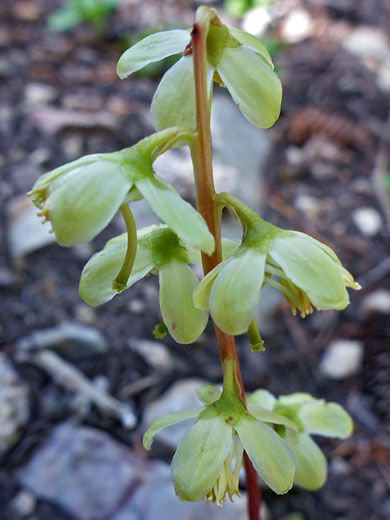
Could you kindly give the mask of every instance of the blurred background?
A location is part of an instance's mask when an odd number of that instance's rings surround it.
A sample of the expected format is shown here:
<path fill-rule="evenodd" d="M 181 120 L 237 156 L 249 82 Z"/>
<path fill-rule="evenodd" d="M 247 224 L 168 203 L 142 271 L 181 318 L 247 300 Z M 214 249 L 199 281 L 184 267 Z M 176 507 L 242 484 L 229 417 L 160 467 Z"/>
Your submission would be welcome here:
<path fill-rule="evenodd" d="M 258 320 L 267 351 L 251 354 L 246 336 L 237 338 L 246 390 L 264 387 L 277 394 L 305 391 L 343 405 L 355 419 L 354 437 L 344 441 L 317 439 L 330 461 L 327 485 L 315 493 L 296 489 L 281 497 L 264 488 L 263 520 L 384 520 L 390 518 L 390 384 L 390 285 L 389 228 L 390 218 L 389 111 L 390 81 L 389 0 L 232 0 L 204 2 L 185 0 L 2 0 L 0 7 L 0 292 L 0 519 L 8 520 L 196 520 L 206 515 L 210 519 L 245 519 L 245 498 L 220 510 L 212 505 L 181 503 L 175 498 L 167 464 L 188 423 L 159 435 L 151 452 L 145 453 L 139 440 L 147 425 L 159 415 L 197 404 L 194 390 L 206 382 L 221 382 L 217 349 L 211 325 L 193 346 L 177 345 L 167 337 L 157 341 L 151 331 L 160 320 L 157 278 L 151 275 L 101 308 L 89 308 L 78 296 L 78 281 L 83 265 L 108 239 L 124 230 L 119 218 L 91 243 L 66 250 L 56 245 L 25 195 L 40 174 L 88 153 L 116 151 L 153 132 L 148 108 L 159 79 L 173 61 L 154 64 L 127 80 L 119 81 L 114 68 L 121 52 L 147 34 L 160 30 L 191 26 L 196 8 L 202 3 L 217 7 L 223 20 L 262 38 L 272 56 L 284 88 L 281 118 L 270 131 L 255 130 L 242 117 L 226 93 L 216 86 L 212 119 L 216 188 L 234 192 L 273 224 L 306 232 L 330 245 L 363 288 L 359 293 L 351 292 L 351 304 L 344 312 L 317 312 L 304 320 L 292 316 L 285 301 L 268 286 L 262 293 Z M 188 153 L 180 148 L 164 155 L 156 162 L 156 170 L 193 203 L 192 173 Z M 132 204 L 138 228 L 155 221 L 142 201 Z M 239 236 L 237 227 L 227 217 L 224 226 L 226 236 Z"/>

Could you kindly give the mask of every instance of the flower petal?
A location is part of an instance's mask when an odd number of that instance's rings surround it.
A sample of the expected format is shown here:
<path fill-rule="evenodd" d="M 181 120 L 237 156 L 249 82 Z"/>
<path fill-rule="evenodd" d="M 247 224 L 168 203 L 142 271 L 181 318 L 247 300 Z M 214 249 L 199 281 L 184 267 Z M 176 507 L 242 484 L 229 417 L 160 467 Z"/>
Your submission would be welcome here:
<path fill-rule="evenodd" d="M 160 305 L 162 316 L 171 336 L 179 343 L 188 344 L 193 342 L 198 338 L 205 328 L 208 320 L 208 315 L 207 311 L 203 311 L 195 308 L 192 298 L 193 289 L 198 285 L 199 280 L 188 265 L 176 260 L 171 260 L 170 262 L 159 269 L 160 297 Z"/>
<path fill-rule="evenodd" d="M 329 309 L 342 310 L 349 304 L 349 297 L 344 285 L 343 277 L 338 265 L 327 253 L 308 237 L 304 237 L 300 235 L 293 235 L 282 238 L 275 238 L 269 251 L 271 258 L 283 269 L 287 278 L 306 293 L 313 304 L 318 310 Z"/>
<path fill-rule="evenodd" d="M 253 406 L 248 406 L 248 411 L 257 419 L 265 423 L 269 423 L 281 425 L 286 426 L 295 431 L 298 431 L 297 425 L 291 420 L 287 417 L 278 414 L 268 410 L 264 408 Z"/>
<path fill-rule="evenodd" d="M 189 429 L 181 440 L 172 461 L 171 470 L 176 493 L 180 499 L 193 502 L 201 501 L 212 487 L 222 468 L 225 460 L 232 445 L 232 428 L 225 423 L 223 419 L 218 416 L 210 419 L 202 419 Z"/>
<path fill-rule="evenodd" d="M 117 65 L 117 74 L 122 79 L 143 68 L 152 62 L 156 62 L 172 55 L 184 52 L 186 46 L 189 42 L 191 38 L 189 32 L 185 30 L 171 30 L 156 33 L 146 37 L 125 51 L 121 56 Z"/>
<path fill-rule="evenodd" d="M 103 250 L 93 255 L 84 268 L 82 272 L 79 287 L 79 293 L 82 299 L 91 306 L 97 306 L 107 302 L 113 298 L 118 292 L 112 287 L 113 283 L 121 268 L 126 254 L 127 244 L 127 235 L 126 233 L 109 241 L 105 246 Z M 151 258 L 150 251 L 138 245 L 134 264 L 126 286 L 128 288 L 143 277 L 153 269 L 153 264 Z"/>
<path fill-rule="evenodd" d="M 322 400 L 315 400 L 303 404 L 298 414 L 299 419 L 301 420 L 307 433 L 324 435 L 329 437 L 346 438 L 350 436 L 353 430 L 353 422 L 351 417 L 341 406 L 336 403 L 329 403 Z"/>
<path fill-rule="evenodd" d="M 292 454 L 286 444 L 272 428 L 256 420 L 241 419 L 235 427 L 244 448 L 257 472 L 271 489 L 279 494 L 284 494 L 292 487 L 294 475 L 294 466 Z"/>
<path fill-rule="evenodd" d="M 160 130 L 175 126 L 183 126 L 195 129 L 196 125 L 195 102 L 195 93 L 193 63 L 192 56 L 184 56 L 165 73 L 154 95 L 151 106 L 151 112 L 154 128 Z M 211 88 L 214 69 L 207 63 L 207 80 L 208 92 Z"/>
<path fill-rule="evenodd" d="M 209 310 L 209 297 L 211 289 L 215 279 L 220 272 L 227 263 L 227 260 L 220 263 L 202 279 L 197 287 L 194 291 L 193 296 L 193 300 L 196 308 L 203 310 Z"/>
<path fill-rule="evenodd" d="M 77 168 L 94 163 L 104 158 L 104 154 L 89 154 L 91 155 L 84 156 L 76 160 L 56 168 L 42 175 L 38 178 L 29 194 L 33 202 L 37 207 L 41 208 L 43 204 L 39 197 L 39 192 L 45 192 L 52 183 L 58 178 Z"/>
<path fill-rule="evenodd" d="M 308 490 L 316 490 L 322 486 L 325 483 L 327 475 L 327 462 L 325 456 L 315 442 L 314 442 L 308 434 L 299 434 L 297 444 L 289 443 L 289 446 L 293 454 L 295 463 L 295 472 L 294 483 Z"/>
<path fill-rule="evenodd" d="M 224 332 L 228 334 L 235 335 L 246 332 L 256 312 L 257 307 L 263 280 L 265 261 L 265 255 L 259 253 L 252 249 L 248 249 L 243 253 L 238 256 L 230 258 L 223 267 L 213 283 L 210 294 L 209 301 L 209 306 L 211 315 L 217 326 Z"/>
<path fill-rule="evenodd" d="M 275 396 L 270 392 L 264 389 L 259 389 L 247 396 L 247 405 L 253 407 L 261 407 L 267 410 L 272 411 L 275 404 L 277 400 Z"/>
<path fill-rule="evenodd" d="M 274 67 L 271 56 L 270 55 L 266 48 L 258 38 L 253 35 L 239 29 L 235 27 L 228 26 L 229 30 L 233 37 L 237 39 L 241 43 L 250 48 L 258 54 L 271 69 L 275 68 Z"/>
<path fill-rule="evenodd" d="M 142 440 L 144 448 L 149 451 L 154 440 L 154 436 L 164 429 L 183 421 L 197 417 L 204 407 L 195 407 L 189 409 L 177 411 L 167 415 L 165 415 L 153 421 L 145 433 Z"/>
<path fill-rule="evenodd" d="M 179 237 L 183 242 L 202 250 L 208 254 L 212 253 L 214 249 L 214 239 L 201 215 L 187 202 L 182 199 L 178 193 L 161 179 L 156 176 L 152 178 L 148 177 L 137 182 L 137 187 L 159 218 L 167 224 Z"/>
<path fill-rule="evenodd" d="M 315 401 L 315 399 L 311 394 L 302 392 L 298 392 L 287 395 L 281 395 L 277 400 L 277 404 L 286 405 L 286 406 L 295 405 L 299 405 L 305 402 L 311 401 Z"/>
<path fill-rule="evenodd" d="M 66 175 L 58 178 L 48 189 L 48 196 L 44 207 L 48 212 L 58 243 L 63 246 L 70 246 L 89 241 L 97 235 L 112 219 L 122 203 L 131 185 L 122 175 L 120 167 L 116 162 L 100 161 L 73 170 Z"/>
<path fill-rule="evenodd" d="M 280 112 L 282 89 L 280 81 L 277 76 L 255 51 L 245 46 L 234 49 L 225 49 L 224 55 L 218 66 L 218 72 L 229 91 L 233 99 L 245 117 L 255 126 L 259 128 L 267 128 L 273 125 L 279 116 Z"/>

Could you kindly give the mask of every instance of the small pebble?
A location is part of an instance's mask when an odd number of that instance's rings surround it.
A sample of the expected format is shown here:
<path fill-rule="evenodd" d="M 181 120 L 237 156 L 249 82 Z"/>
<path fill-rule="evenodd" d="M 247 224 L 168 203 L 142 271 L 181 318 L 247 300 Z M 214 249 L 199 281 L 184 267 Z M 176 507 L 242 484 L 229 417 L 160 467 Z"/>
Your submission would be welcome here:
<path fill-rule="evenodd" d="M 381 217 L 377 210 L 373 208 L 367 207 L 359 208 L 352 212 L 352 218 L 356 226 L 362 234 L 368 237 L 372 237 L 378 234 L 382 226 L 382 222 Z"/>
<path fill-rule="evenodd" d="M 166 346 L 160 342 L 148 340 L 140 340 L 133 338 L 135 339 L 130 340 L 129 345 L 131 349 L 141 355 L 149 365 L 159 372 L 167 373 L 171 371 L 173 367 L 173 360 Z"/>
<path fill-rule="evenodd" d="M 17 514 L 23 518 L 27 517 L 33 513 L 36 507 L 37 501 L 34 495 L 28 491 L 22 490 L 14 497 L 11 503 L 11 507 Z"/>
<path fill-rule="evenodd" d="M 385 314 L 390 314 L 390 290 L 384 288 L 378 289 L 364 298 L 361 304 L 361 309 L 364 313 L 369 314 L 374 314 L 378 313 Z"/>
<path fill-rule="evenodd" d="M 323 356 L 319 366 L 320 372 L 325 376 L 331 379 L 340 380 L 350 377 L 359 373 L 362 367 L 363 349 L 363 345 L 360 341 L 352 340 L 337 340 L 330 345 Z"/>

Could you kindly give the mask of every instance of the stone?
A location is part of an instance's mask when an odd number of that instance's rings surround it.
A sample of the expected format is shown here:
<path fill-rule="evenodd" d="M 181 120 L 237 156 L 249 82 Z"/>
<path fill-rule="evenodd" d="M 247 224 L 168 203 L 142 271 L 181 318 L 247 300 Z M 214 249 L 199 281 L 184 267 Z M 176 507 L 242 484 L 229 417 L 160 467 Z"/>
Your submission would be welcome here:
<path fill-rule="evenodd" d="M 355 375 L 359 373 L 362 367 L 363 353 L 364 350 L 363 345 L 360 341 L 354 340 L 342 340 L 340 339 L 335 341 L 328 347 L 323 356 L 319 365 L 319 370 L 322 374 L 330 379 L 338 380 L 342 380 Z"/>
<path fill-rule="evenodd" d="M 166 346 L 162 342 L 133 338 L 129 340 L 129 348 L 141 355 L 150 366 L 158 372 L 163 373 L 168 373 L 172 371 L 173 367 L 173 360 Z"/>
<path fill-rule="evenodd" d="M 8 217 L 8 244 L 10 253 L 13 258 L 18 258 L 23 257 L 32 252 L 55 242 L 54 234 L 50 232 L 51 226 L 50 222 L 43 223 L 37 215 L 38 209 L 35 207 L 27 196 L 20 196 L 11 200 L 7 207 Z"/>
<path fill-rule="evenodd" d="M 261 169 L 270 150 L 270 138 L 266 132 L 255 128 L 245 120 L 233 101 L 228 96 L 220 95 L 214 95 L 211 116 L 211 130 L 213 137 L 213 167 L 216 190 L 231 192 L 253 207 L 258 207 L 261 184 Z M 189 150 L 185 148 L 170 149 L 154 162 L 155 171 L 170 183 L 174 185 L 184 198 L 190 199 L 194 198 L 193 171 Z M 149 220 L 143 225 L 150 225 Z"/>
<path fill-rule="evenodd" d="M 17 442 L 20 434 L 20 429 L 27 421 L 30 415 L 29 399 L 28 388 L 20 379 L 5 354 L 0 352 L 0 456 L 4 453 Z"/>
<path fill-rule="evenodd" d="M 304 214 L 307 219 L 313 220 L 317 219 L 321 213 L 322 209 L 320 200 L 314 197 L 304 193 L 297 195 L 294 202 L 294 206 Z"/>
<path fill-rule="evenodd" d="M 376 209 L 368 207 L 362 207 L 357 209 L 352 212 L 352 218 L 356 226 L 362 234 L 368 237 L 373 237 L 379 233 L 382 227 L 382 220 L 380 215 Z"/>
<path fill-rule="evenodd" d="M 374 27 L 361 25 L 355 28 L 345 39 L 343 43 L 344 48 L 349 52 L 363 59 L 370 59 L 379 62 L 385 61 L 388 57 L 390 52 L 390 48 L 388 39 L 385 34 L 381 29 Z"/>
<path fill-rule="evenodd" d="M 144 461 L 129 448 L 113 439 L 106 433 L 93 428 L 81 426 L 68 422 L 56 426 L 40 447 L 35 452 L 30 460 L 17 474 L 18 482 L 37 496 L 60 506 L 80 520 L 196 520 L 206 517 L 210 520 L 246 520 L 246 499 L 245 494 L 233 504 L 227 504 L 221 509 L 209 504 L 181 502 L 175 495 L 168 464 L 157 461 Z"/>
<path fill-rule="evenodd" d="M 25 337 L 18 340 L 16 345 L 19 352 L 28 351 L 32 351 L 42 349 L 51 349 L 66 359 L 71 360 L 78 360 L 93 355 L 103 354 L 109 350 L 109 346 L 107 341 L 101 332 L 94 328 L 76 323 L 69 322 L 65 322 L 55 327 L 36 331 Z"/>
<path fill-rule="evenodd" d="M 360 307 L 362 311 L 366 314 L 374 314 L 378 313 L 385 314 L 390 314 L 390 289 L 380 288 L 365 297 L 362 301 Z"/>
<path fill-rule="evenodd" d="M 117 118 L 106 112 L 87 112 L 67 110 L 59 108 L 47 107 L 34 107 L 30 115 L 31 118 L 40 132 L 46 136 L 50 136 L 55 135 L 59 132 L 66 129 L 101 129 L 109 131 L 116 131 L 119 127 L 119 122 Z"/>
<path fill-rule="evenodd" d="M 52 501 L 64 508 L 81 520 L 99 520 L 113 518 L 112 514 L 123 501 L 127 493 L 131 494 L 131 489 L 139 485 L 143 465 L 141 460 L 125 446 L 111 439 L 107 433 L 91 428 L 78 426 L 68 421 L 55 427 L 29 461 L 18 473 L 19 482 L 39 497 Z"/>
<path fill-rule="evenodd" d="M 17 494 L 12 500 L 10 505 L 12 510 L 16 512 L 20 517 L 24 518 L 31 515 L 35 510 L 37 502 L 36 498 L 33 494 L 26 490 L 20 490 Z"/>
<path fill-rule="evenodd" d="M 212 504 L 207 504 L 204 502 L 195 503 L 183 502 L 176 497 L 171 479 L 169 466 L 167 464 L 154 462 L 150 469 L 145 473 L 142 485 L 137 488 L 132 498 L 115 515 L 111 520 L 198 520 L 205 517 L 209 520 L 247 520 L 247 500 L 244 492 L 242 498 L 237 498 L 234 503 L 226 503 L 221 509 Z"/>
<path fill-rule="evenodd" d="M 299 8 L 291 10 L 291 11 L 283 22 L 281 28 L 281 36 L 284 41 L 288 43 L 296 43 L 301 41 L 311 36 L 313 32 L 313 21 L 310 15 L 306 10 Z"/>
<path fill-rule="evenodd" d="M 39 83 L 28 83 L 24 90 L 24 100 L 27 105 L 42 106 L 48 105 L 53 102 L 57 95 L 56 89 L 52 86 Z"/>
<path fill-rule="evenodd" d="M 272 22 L 273 18 L 270 10 L 264 7 L 255 7 L 248 10 L 244 15 L 242 21 L 242 30 L 258 37 L 261 37 Z"/>
<path fill-rule="evenodd" d="M 231 192 L 253 208 L 258 208 L 260 200 L 262 172 L 267 157 L 270 151 L 271 143 L 269 135 L 267 131 L 255 128 L 246 120 L 228 95 L 214 95 L 211 113 L 211 131 L 213 138 L 213 164 L 215 176 L 216 192 L 226 191 Z"/>
<path fill-rule="evenodd" d="M 146 405 L 141 426 L 141 430 L 144 432 L 154 420 L 164 415 L 188 408 L 203 406 L 196 394 L 196 390 L 208 383 L 200 379 L 192 378 L 181 380 L 172 385 L 168 391 L 159 398 Z M 156 436 L 155 441 L 160 443 L 169 449 L 175 450 L 181 438 L 195 420 L 195 419 L 182 422 L 162 431 Z"/>

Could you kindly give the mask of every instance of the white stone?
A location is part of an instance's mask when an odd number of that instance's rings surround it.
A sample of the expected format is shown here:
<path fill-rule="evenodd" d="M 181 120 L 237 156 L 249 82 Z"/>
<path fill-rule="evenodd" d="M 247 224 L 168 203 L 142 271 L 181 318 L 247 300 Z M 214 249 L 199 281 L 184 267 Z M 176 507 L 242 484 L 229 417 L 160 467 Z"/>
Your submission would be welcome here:
<path fill-rule="evenodd" d="M 270 10 L 263 7 L 255 7 L 248 10 L 244 15 L 242 22 L 242 29 L 247 32 L 256 36 L 260 36 L 264 34 L 265 31 L 270 24 L 272 20 L 272 16 Z"/>
<path fill-rule="evenodd" d="M 11 503 L 11 507 L 17 514 L 23 518 L 27 517 L 33 513 L 36 507 L 37 500 L 32 493 L 26 490 L 22 490 L 13 498 Z"/>
<path fill-rule="evenodd" d="M 129 341 L 129 345 L 131 349 L 141 355 L 149 365 L 159 372 L 167 373 L 171 371 L 173 367 L 173 360 L 166 346 L 162 342 L 147 340 L 139 340 L 134 338 Z"/>
<path fill-rule="evenodd" d="M 295 43 L 303 40 L 308 37 L 312 35 L 313 29 L 313 23 L 312 19 L 310 15 L 306 10 L 297 8 L 293 10 L 287 17 L 282 25 L 281 32 L 282 39 L 288 43 Z"/>
<path fill-rule="evenodd" d="M 368 314 L 382 313 L 383 314 L 390 314 L 390 290 L 384 288 L 380 288 L 373 292 L 364 298 L 361 304 L 361 310 Z"/>
<path fill-rule="evenodd" d="M 363 345 L 360 341 L 352 340 L 335 340 L 327 349 L 320 362 L 319 369 L 322 374 L 330 379 L 341 380 L 350 377 L 359 373 L 362 367 L 363 351 Z"/>
<path fill-rule="evenodd" d="M 307 218 L 311 219 L 315 219 L 320 215 L 321 211 L 321 205 L 318 199 L 307 194 L 302 193 L 296 196 L 294 203 L 295 207 L 303 213 Z"/>
<path fill-rule="evenodd" d="M 378 62 L 382 62 L 388 58 L 390 51 L 389 41 L 384 32 L 380 29 L 369 26 L 360 26 L 353 30 L 346 38 L 344 42 L 344 48 L 353 54 L 362 58 L 367 58 L 372 59 Z"/>
<path fill-rule="evenodd" d="M 380 215 L 376 209 L 368 207 L 362 207 L 354 210 L 352 214 L 352 218 L 355 224 L 361 233 L 366 236 L 371 237 L 375 236 L 380 230 L 382 226 L 382 220 Z"/>
<path fill-rule="evenodd" d="M 51 103 L 55 98 L 57 94 L 55 88 L 49 85 L 42 84 L 38 83 L 30 83 L 26 85 L 24 92 L 24 97 L 26 104 L 31 105 L 47 105 Z"/>

